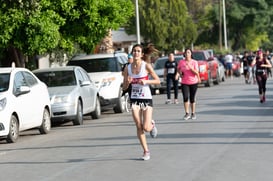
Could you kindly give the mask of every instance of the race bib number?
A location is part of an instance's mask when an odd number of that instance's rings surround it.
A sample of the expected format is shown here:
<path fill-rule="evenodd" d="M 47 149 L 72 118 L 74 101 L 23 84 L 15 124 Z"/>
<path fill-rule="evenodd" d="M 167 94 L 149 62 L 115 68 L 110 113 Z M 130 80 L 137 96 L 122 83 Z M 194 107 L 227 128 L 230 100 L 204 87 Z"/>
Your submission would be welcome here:
<path fill-rule="evenodd" d="M 175 72 L 175 68 L 169 68 L 167 72 L 169 73 L 167 74 L 174 74 Z"/>
<path fill-rule="evenodd" d="M 132 87 L 131 98 L 136 98 L 143 97 L 144 96 L 142 86 L 135 85 Z"/>

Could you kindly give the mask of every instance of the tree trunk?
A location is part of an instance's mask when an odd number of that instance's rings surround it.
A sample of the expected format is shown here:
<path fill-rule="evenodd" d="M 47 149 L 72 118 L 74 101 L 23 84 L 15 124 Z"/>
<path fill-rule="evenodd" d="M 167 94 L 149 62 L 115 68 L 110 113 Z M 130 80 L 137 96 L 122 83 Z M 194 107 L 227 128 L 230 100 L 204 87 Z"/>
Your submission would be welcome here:
<path fill-rule="evenodd" d="M 114 51 L 113 47 L 112 34 L 110 29 L 109 32 L 107 36 L 103 39 L 99 46 L 99 53 L 113 53 Z"/>
<path fill-rule="evenodd" d="M 233 51 L 234 50 L 238 50 L 241 46 L 242 42 L 241 44 L 241 32 L 237 32 L 235 35 L 234 40 L 235 40 L 233 45 L 232 46 Z"/>
<path fill-rule="evenodd" d="M 4 60 L 2 62 L 3 65 L 7 67 L 13 66 L 12 65 L 13 61 L 14 62 L 16 67 L 25 67 L 25 64 L 24 57 L 21 51 L 16 48 L 12 46 L 11 46 L 7 49 L 6 54 L 6 56 L 4 56 Z"/>

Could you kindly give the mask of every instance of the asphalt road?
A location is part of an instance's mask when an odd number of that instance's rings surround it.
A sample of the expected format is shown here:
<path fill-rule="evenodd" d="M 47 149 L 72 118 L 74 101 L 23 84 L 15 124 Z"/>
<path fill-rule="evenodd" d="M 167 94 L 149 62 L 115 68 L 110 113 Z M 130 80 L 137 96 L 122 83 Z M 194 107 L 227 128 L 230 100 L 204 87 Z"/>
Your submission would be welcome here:
<path fill-rule="evenodd" d="M 8 145 L 5 141 L 0 142 L 0 180 L 13 181 L 17 180 L 36 181 L 90 181 L 164 181 L 168 180 L 173 181 L 273 181 L 273 167 L 273 81 L 271 77 L 268 82 L 267 101 L 263 104 L 259 103 L 257 85 L 245 85 L 242 77 L 233 79 L 209 88 L 199 87 L 197 95 L 197 120 L 181 120 L 184 114 L 181 93 L 179 93 L 180 104 L 164 105 L 166 95 L 154 95 L 154 115 L 159 133 L 157 138 L 152 139 L 147 132 L 148 141 L 151 152 L 151 158 L 148 162 L 140 160 L 142 150 L 136 136 L 136 131 L 130 113 L 115 114 L 111 111 L 105 112 L 99 120 L 91 120 L 86 116 L 83 126 L 74 126 L 70 123 L 55 127 L 53 127 L 49 135 L 40 135 L 36 129 L 22 133 L 17 143 Z"/>

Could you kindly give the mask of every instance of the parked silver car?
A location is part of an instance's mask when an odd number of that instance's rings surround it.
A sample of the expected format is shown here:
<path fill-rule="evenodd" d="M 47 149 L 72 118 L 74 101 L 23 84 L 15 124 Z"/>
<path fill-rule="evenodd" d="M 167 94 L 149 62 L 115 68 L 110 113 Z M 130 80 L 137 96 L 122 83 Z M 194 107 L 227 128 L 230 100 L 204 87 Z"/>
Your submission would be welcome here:
<path fill-rule="evenodd" d="M 114 110 L 115 113 L 123 113 L 125 110 L 125 106 L 126 102 L 125 101 L 124 96 L 122 96 L 122 88 L 123 80 L 122 69 L 123 65 L 128 62 L 127 54 L 123 52 L 116 52 L 112 53 L 103 53 L 99 54 L 81 55 L 76 56 L 71 59 L 67 64 L 68 65 L 79 66 L 86 70 L 91 79 L 95 84 L 99 91 L 101 107 L 105 110 L 109 108 Z"/>
<path fill-rule="evenodd" d="M 225 75 L 225 68 L 223 64 L 217 59 L 218 63 L 218 68 L 219 78 L 221 82 L 224 82 L 226 78 Z"/>
<path fill-rule="evenodd" d="M 52 121 L 61 121 L 72 120 L 74 125 L 79 125 L 83 124 L 83 115 L 90 114 L 93 119 L 98 119 L 101 114 L 101 109 L 98 90 L 95 85 L 90 79 L 86 71 L 78 66 L 67 66 L 65 67 L 61 67 L 42 69 L 34 70 L 33 73 L 42 81 L 47 84 L 49 93 L 50 95 L 52 111 Z"/>

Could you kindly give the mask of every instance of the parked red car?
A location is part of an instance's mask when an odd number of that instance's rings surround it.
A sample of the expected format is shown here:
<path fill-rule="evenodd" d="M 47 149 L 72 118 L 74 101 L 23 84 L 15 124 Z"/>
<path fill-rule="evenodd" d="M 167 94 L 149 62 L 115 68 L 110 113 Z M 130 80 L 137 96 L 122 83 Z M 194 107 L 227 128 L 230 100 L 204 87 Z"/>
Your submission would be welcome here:
<path fill-rule="evenodd" d="M 239 77 L 240 77 L 241 73 L 242 75 L 241 68 L 241 62 L 237 60 L 233 60 L 232 66 L 233 74 L 234 76 Z"/>
<path fill-rule="evenodd" d="M 212 84 L 219 84 L 221 80 L 220 81 L 220 77 L 218 69 L 218 64 L 217 59 L 210 54 L 209 51 L 205 50 L 194 50 L 192 53 L 193 59 L 197 60 L 198 61 L 199 69 L 199 76 L 200 74 L 201 83 L 208 87 L 212 86 Z M 180 53 L 178 54 L 183 54 L 181 53 Z"/>

